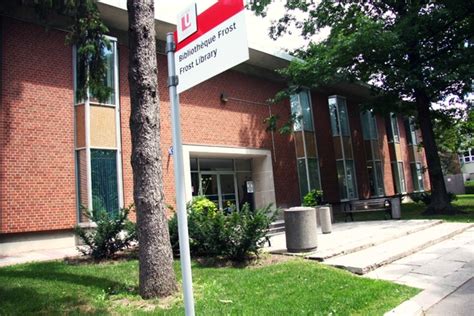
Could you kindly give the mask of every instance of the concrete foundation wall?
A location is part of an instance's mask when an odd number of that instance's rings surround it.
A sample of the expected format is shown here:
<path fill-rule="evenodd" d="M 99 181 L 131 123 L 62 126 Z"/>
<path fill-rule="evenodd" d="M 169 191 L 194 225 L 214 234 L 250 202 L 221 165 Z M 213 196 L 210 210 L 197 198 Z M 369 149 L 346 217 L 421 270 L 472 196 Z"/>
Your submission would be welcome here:
<path fill-rule="evenodd" d="M 70 248 L 76 246 L 76 239 L 74 233 L 71 231 L 63 231 L 59 232 L 38 233 L 22 234 L 18 234 L 0 235 L 0 255 L 13 255 L 17 253 L 40 250 L 49 250 L 63 248 Z"/>

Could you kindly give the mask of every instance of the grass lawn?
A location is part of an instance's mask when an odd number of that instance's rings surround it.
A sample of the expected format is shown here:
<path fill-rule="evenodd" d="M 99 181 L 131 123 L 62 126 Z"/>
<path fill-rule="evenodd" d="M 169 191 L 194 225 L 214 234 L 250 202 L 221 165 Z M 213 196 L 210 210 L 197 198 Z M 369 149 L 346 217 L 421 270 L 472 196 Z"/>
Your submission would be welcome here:
<path fill-rule="evenodd" d="M 453 216 L 445 215 L 426 216 L 421 214 L 424 210 L 424 204 L 420 203 L 410 203 L 402 204 L 402 208 L 401 213 L 402 219 L 441 219 L 446 221 L 459 222 L 466 222 L 470 223 L 474 222 L 474 194 L 467 194 L 463 195 L 457 195 L 457 200 L 453 201 L 453 205 L 464 213 L 457 214 Z"/>
<path fill-rule="evenodd" d="M 297 259 L 264 266 L 241 268 L 212 268 L 193 263 L 193 279 L 197 315 L 377 315 L 381 315 L 416 294 L 419 290 L 387 282 L 368 279 L 356 276 L 344 271 L 326 267 L 313 261 Z M 182 315 L 184 311 L 180 295 L 162 300 L 145 301 L 140 299 L 136 292 L 138 275 L 138 265 L 136 260 L 111 263 L 72 265 L 61 261 L 27 264 L 0 268 L 0 315 L 37 314 L 80 314 L 84 313 L 97 314 L 135 314 Z M 179 276 L 179 263 L 174 266 Z"/>
<path fill-rule="evenodd" d="M 457 214 L 453 216 L 445 215 L 426 216 L 422 214 L 425 209 L 425 205 L 422 203 L 403 203 L 401 206 L 401 219 L 440 219 L 452 222 L 463 222 L 474 223 L 474 194 L 467 194 L 463 195 L 457 195 L 457 200 L 453 201 L 453 205 L 466 214 Z M 354 214 L 354 221 L 383 220 L 384 216 L 383 212 L 368 212 L 366 213 L 358 213 Z M 337 222 L 345 222 L 345 214 L 340 213 L 334 215 Z"/>

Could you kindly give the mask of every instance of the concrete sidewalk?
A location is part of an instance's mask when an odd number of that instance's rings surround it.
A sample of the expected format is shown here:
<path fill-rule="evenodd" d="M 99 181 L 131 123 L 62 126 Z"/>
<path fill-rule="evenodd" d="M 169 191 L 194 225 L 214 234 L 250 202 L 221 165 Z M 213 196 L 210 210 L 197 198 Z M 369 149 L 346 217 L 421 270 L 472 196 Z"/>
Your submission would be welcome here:
<path fill-rule="evenodd" d="M 448 309 L 452 315 L 472 315 L 474 292 L 474 228 L 470 228 L 464 232 L 451 238 L 368 273 L 364 276 L 376 279 L 382 279 L 422 289 L 424 290 L 411 299 L 405 302 L 387 314 L 392 315 L 445 315 Z"/>

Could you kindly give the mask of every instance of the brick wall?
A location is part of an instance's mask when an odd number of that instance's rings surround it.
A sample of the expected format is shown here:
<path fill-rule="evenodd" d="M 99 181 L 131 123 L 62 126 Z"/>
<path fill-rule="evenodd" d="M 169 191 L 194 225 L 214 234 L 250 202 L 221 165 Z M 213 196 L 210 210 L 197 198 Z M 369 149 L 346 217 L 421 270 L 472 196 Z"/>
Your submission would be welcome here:
<path fill-rule="evenodd" d="M 269 116 L 269 108 L 264 102 L 273 96 L 283 86 L 270 81 L 229 70 L 187 91 L 180 95 L 182 137 L 183 144 L 197 144 L 201 145 L 266 149 L 272 151 L 274 177 L 275 181 L 276 201 L 279 206 L 293 206 L 299 204 L 299 192 L 296 167 L 296 160 L 293 141 L 291 137 L 286 135 L 274 134 L 274 149 L 272 143 L 271 134 L 265 131 L 266 126 L 263 122 L 265 118 Z M 168 90 L 166 82 L 167 74 L 166 56 L 159 55 L 158 59 L 161 126 L 161 143 L 165 200 L 167 204 L 175 205 L 175 194 L 173 160 L 168 154 L 168 150 L 172 144 L 172 135 L 170 118 L 171 112 Z M 120 45 L 120 90 L 122 137 L 124 198 L 126 204 L 133 202 L 133 179 L 130 161 L 131 149 L 131 140 L 129 128 L 130 104 L 127 73 L 128 61 L 128 51 L 126 47 Z M 288 102 L 272 106 L 272 113 L 278 115 L 282 122 L 289 117 L 290 111 Z M 231 98 L 241 99 L 246 101 L 229 100 L 225 105 L 220 100 L 220 95 L 223 91 Z"/>
<path fill-rule="evenodd" d="M 70 46 L 65 45 L 65 33 L 53 30 L 47 31 L 43 28 L 4 17 L 3 22 L 3 58 L 1 62 L 2 72 L 2 96 L 0 112 L 0 233 L 65 229 L 73 227 L 76 221 L 76 201 L 75 192 L 73 102 L 72 51 Z"/>
<path fill-rule="evenodd" d="M 9 19 L 3 19 L 2 84 L 2 101 L 0 109 L 0 233 L 53 230 L 72 228 L 76 221 L 76 206 L 74 152 L 74 124 L 72 62 L 72 49 L 64 43 L 65 33 Z M 292 206 L 300 203 L 293 137 L 274 133 L 274 142 L 263 121 L 269 114 L 270 109 L 264 103 L 284 86 L 280 84 L 231 70 L 223 73 L 191 89 L 180 96 L 183 143 L 216 146 L 258 148 L 270 150 L 272 154 L 277 204 L 281 206 Z M 312 93 L 312 101 L 318 147 L 322 187 L 329 202 L 339 202 L 336 166 L 326 94 Z M 124 201 L 126 206 L 133 202 L 133 175 L 130 161 L 131 153 L 131 140 L 129 128 L 130 100 L 128 85 L 128 48 L 119 44 L 119 71 Z M 165 203 L 173 205 L 175 200 L 173 161 L 167 151 L 171 144 L 170 105 L 166 80 L 167 76 L 166 57 L 159 54 L 158 59 L 161 118 L 161 141 Z M 356 166 L 359 195 L 364 197 L 368 188 L 368 183 L 359 114 L 357 107 L 349 101 L 349 113 Z M 386 195 L 393 194 L 393 182 L 383 119 L 378 118 L 380 145 L 384 154 L 383 163 Z M 279 116 L 282 123 L 289 117 L 290 109 L 288 102 L 271 107 L 272 113 Z M 229 100 L 226 104 L 222 104 L 219 97 L 222 91 L 232 98 L 240 99 L 245 101 Z M 406 174 L 407 185 L 411 176 Z"/>
<path fill-rule="evenodd" d="M 313 111 L 315 126 L 320 166 L 321 180 L 322 189 L 324 193 L 324 198 L 330 203 L 335 203 L 340 201 L 337 174 L 336 164 L 331 126 L 328 103 L 328 95 L 325 95 L 312 92 L 312 99 Z"/>

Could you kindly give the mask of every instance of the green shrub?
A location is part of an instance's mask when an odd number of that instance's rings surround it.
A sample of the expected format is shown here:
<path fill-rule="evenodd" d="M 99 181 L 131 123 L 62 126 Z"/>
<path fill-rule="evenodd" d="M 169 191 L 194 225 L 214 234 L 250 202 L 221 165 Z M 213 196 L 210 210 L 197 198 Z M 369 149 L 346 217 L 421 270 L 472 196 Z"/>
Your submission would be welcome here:
<path fill-rule="evenodd" d="M 474 181 L 470 180 L 472 181 L 466 181 L 465 184 L 465 193 L 468 194 L 474 194 Z"/>
<path fill-rule="evenodd" d="M 187 206 L 188 218 L 188 226 L 190 249 L 192 256 L 221 256 L 236 261 L 241 261 L 253 254 L 257 254 L 259 249 L 263 246 L 264 241 L 264 237 L 269 226 L 275 217 L 275 213 L 271 211 L 270 205 L 261 209 L 251 210 L 249 205 L 245 204 L 240 211 L 234 209 L 218 210 L 215 204 L 204 197 L 197 197 Z M 179 253 L 179 243 L 177 223 L 177 215 L 176 212 L 169 221 L 169 228 L 172 247 L 175 254 Z"/>
<path fill-rule="evenodd" d="M 103 209 L 96 211 L 87 211 L 86 214 L 98 227 L 91 229 L 85 229 L 79 226 L 75 226 L 75 233 L 82 241 L 85 246 L 77 247 L 83 254 L 91 257 L 96 260 L 100 260 L 110 258 L 117 252 L 123 250 L 131 245 L 132 242 L 137 240 L 136 229 L 136 225 L 127 218 L 133 207 L 121 209 L 114 213 L 110 213 Z"/>
<path fill-rule="evenodd" d="M 410 198 L 416 203 L 420 203 L 421 202 L 426 205 L 429 205 L 431 202 L 431 193 L 430 191 L 427 191 L 423 192 L 414 192 L 409 194 Z M 457 198 L 455 194 L 450 192 L 448 192 L 448 197 L 450 202 L 455 201 Z"/>
<path fill-rule="evenodd" d="M 324 191 L 320 190 L 313 189 L 304 196 L 303 201 L 303 206 L 312 207 L 323 204 L 323 192 Z"/>

